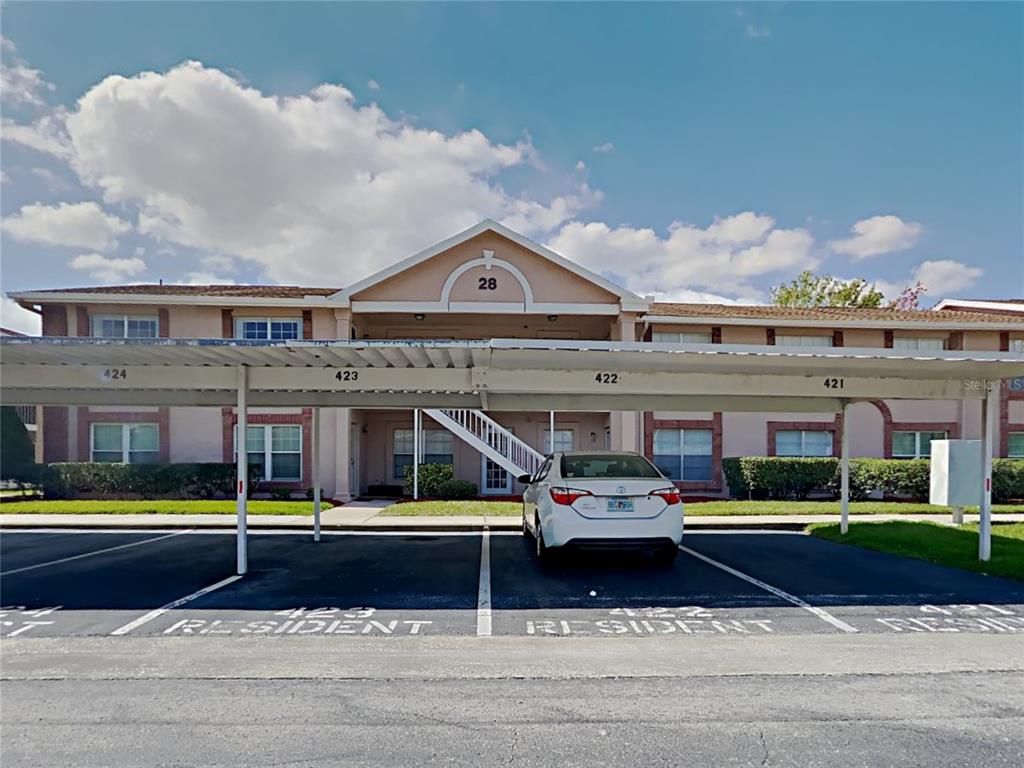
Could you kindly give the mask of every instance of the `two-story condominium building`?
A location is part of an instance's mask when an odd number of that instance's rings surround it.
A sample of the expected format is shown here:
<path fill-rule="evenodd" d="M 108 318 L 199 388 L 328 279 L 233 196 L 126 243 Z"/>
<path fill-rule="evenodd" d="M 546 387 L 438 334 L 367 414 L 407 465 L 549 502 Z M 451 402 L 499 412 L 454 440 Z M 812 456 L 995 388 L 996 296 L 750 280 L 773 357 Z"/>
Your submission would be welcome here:
<path fill-rule="evenodd" d="M 947 302 L 933 311 L 828 308 L 816 309 L 655 302 L 633 293 L 494 222 L 486 221 L 347 288 L 235 285 L 131 285 L 17 292 L 11 298 L 41 313 L 43 335 L 127 338 L 182 338 L 404 340 L 556 339 L 630 341 L 672 345 L 768 345 L 809 348 L 845 347 L 917 350 L 975 350 L 1024 352 L 1024 302 Z M 481 439 L 504 453 L 511 442 L 522 441 L 537 451 L 610 448 L 642 451 L 688 492 L 713 495 L 725 492 L 721 463 L 728 456 L 838 456 L 840 432 L 848 428 L 852 456 L 925 458 L 932 438 L 976 438 L 980 432 L 980 402 L 892 400 L 854 403 L 847 423 L 830 414 L 802 414 L 766 412 L 557 412 L 538 412 L 488 413 L 471 435 L 451 420 L 423 416 L 423 460 L 453 464 L 456 476 L 477 483 L 483 495 L 517 493 L 513 466 L 496 462 L 477 450 Z M 153 408 L 43 406 L 37 448 L 41 461 L 233 461 L 238 432 L 233 408 L 169 407 Z M 320 471 L 325 493 L 342 501 L 365 493 L 400 493 L 405 467 L 413 462 L 414 414 L 409 410 L 324 408 L 321 416 Z M 251 409 L 244 440 L 250 462 L 260 466 L 265 487 L 308 488 L 311 480 L 311 411 L 307 409 Z M 1000 400 L 996 455 L 1024 457 L 1024 393 L 1005 386 Z"/>

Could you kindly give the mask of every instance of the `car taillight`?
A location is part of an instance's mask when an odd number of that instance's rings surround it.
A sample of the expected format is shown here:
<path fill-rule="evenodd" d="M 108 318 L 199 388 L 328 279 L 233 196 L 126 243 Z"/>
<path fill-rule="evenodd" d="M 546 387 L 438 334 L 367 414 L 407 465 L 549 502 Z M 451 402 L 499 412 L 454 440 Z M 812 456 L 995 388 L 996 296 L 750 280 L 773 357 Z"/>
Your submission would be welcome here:
<path fill-rule="evenodd" d="M 552 487 L 550 491 L 551 498 L 556 504 L 569 506 L 581 497 L 594 495 L 589 491 L 585 490 L 561 487 Z"/>
<path fill-rule="evenodd" d="M 649 495 L 661 497 L 667 505 L 677 504 L 681 502 L 681 492 L 676 488 L 667 488 L 654 491 Z"/>

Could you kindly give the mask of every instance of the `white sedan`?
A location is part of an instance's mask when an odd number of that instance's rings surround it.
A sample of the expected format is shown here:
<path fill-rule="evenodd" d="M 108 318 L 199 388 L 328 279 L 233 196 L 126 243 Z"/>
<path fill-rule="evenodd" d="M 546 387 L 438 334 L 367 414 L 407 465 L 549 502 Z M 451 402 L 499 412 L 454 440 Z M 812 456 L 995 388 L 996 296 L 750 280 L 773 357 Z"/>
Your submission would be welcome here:
<path fill-rule="evenodd" d="M 683 532 L 683 508 L 680 491 L 646 458 L 633 452 L 556 452 L 548 457 L 533 476 L 524 475 L 517 478 L 527 486 L 523 494 L 523 532 L 535 538 L 537 555 L 543 561 L 555 550 L 564 547 L 595 548 L 629 547 L 653 550 L 659 562 L 671 563 L 676 556 Z"/>

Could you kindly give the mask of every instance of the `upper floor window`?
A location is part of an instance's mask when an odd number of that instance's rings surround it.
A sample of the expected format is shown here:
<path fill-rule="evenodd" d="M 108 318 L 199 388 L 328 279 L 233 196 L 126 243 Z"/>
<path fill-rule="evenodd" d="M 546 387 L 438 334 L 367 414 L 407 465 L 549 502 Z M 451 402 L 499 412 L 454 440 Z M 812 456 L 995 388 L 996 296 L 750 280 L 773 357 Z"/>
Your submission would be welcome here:
<path fill-rule="evenodd" d="M 1024 353 L 1024 338 L 1016 338 L 1010 340 L 1010 351 L 1020 353 Z"/>
<path fill-rule="evenodd" d="M 93 337 L 112 338 L 158 338 L 159 325 L 158 318 L 154 316 L 116 315 L 94 315 L 91 319 L 91 332 Z"/>
<path fill-rule="evenodd" d="M 292 340 L 301 338 L 301 320 L 292 318 L 238 318 L 235 322 L 235 338 L 250 340 Z"/>
<path fill-rule="evenodd" d="M 90 457 L 92 462 L 123 463 L 143 463 L 157 461 L 159 454 L 159 428 L 158 424 L 138 423 L 92 423 L 91 428 L 91 448 Z"/>
<path fill-rule="evenodd" d="M 921 350 L 940 351 L 948 347 L 947 340 L 942 338 L 924 337 L 895 337 L 893 340 L 893 349 Z"/>
<path fill-rule="evenodd" d="M 652 342 L 709 344 L 713 342 L 711 332 L 652 332 Z"/>
<path fill-rule="evenodd" d="M 777 333 L 775 337 L 775 345 L 780 346 L 826 347 L 833 347 L 833 337 L 831 334 L 825 335 L 797 335 L 779 334 Z"/>
<path fill-rule="evenodd" d="M 827 457 L 833 455 L 833 432 L 824 430 L 780 430 L 775 433 L 775 455 L 781 457 L 785 456 L 794 457 Z"/>
<path fill-rule="evenodd" d="M 897 458 L 930 458 L 930 444 L 932 440 L 941 440 L 947 438 L 947 433 L 943 431 L 892 431 L 892 457 Z"/>
<path fill-rule="evenodd" d="M 1013 458 L 1024 458 L 1024 432 L 1011 432 L 1008 434 L 1007 449 L 1007 456 Z"/>

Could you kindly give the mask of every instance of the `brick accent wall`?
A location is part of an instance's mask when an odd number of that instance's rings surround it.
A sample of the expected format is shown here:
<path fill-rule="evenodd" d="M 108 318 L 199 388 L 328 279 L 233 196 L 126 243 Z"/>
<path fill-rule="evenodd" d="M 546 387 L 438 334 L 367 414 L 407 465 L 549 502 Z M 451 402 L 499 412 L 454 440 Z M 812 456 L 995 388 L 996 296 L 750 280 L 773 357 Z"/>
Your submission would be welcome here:
<path fill-rule="evenodd" d="M 790 430 L 827 431 L 832 433 L 832 456 L 839 457 L 840 453 L 840 444 L 843 426 L 843 416 L 839 412 L 832 421 L 770 421 L 766 422 L 767 434 L 766 456 L 776 456 L 776 435 L 777 431 Z"/>
<path fill-rule="evenodd" d="M 91 335 L 91 330 L 90 317 L 87 308 L 82 305 L 76 305 L 76 335 L 79 337 L 87 337 Z"/>
<path fill-rule="evenodd" d="M 833 330 L 833 347 L 844 347 L 844 332 L 841 330 Z"/>
<path fill-rule="evenodd" d="M 722 344 L 722 326 L 713 326 L 711 329 L 711 344 Z"/>
<path fill-rule="evenodd" d="M 47 463 L 67 461 L 69 457 L 69 422 L 67 406 L 43 406 L 40 429 L 42 441 L 42 462 Z M 53 305 L 43 304 L 41 310 L 41 331 L 43 336 L 56 336 L 63 337 L 68 335 L 68 317 L 67 308 L 63 305 Z"/>
<path fill-rule="evenodd" d="M 653 462 L 654 456 L 654 430 L 659 428 L 672 429 L 712 429 L 712 453 L 711 480 L 706 482 L 686 481 L 678 481 L 674 483 L 679 489 L 687 491 L 719 491 L 723 490 L 722 459 L 722 412 L 714 412 L 711 420 L 683 420 L 655 419 L 653 412 L 644 412 L 644 455 Z"/>
<path fill-rule="evenodd" d="M 302 310 L 302 338 L 305 340 L 309 340 L 313 339 L 313 317 L 312 310 Z"/>
<path fill-rule="evenodd" d="M 91 424 L 96 423 L 156 423 L 158 427 L 158 462 L 169 463 L 170 456 L 169 407 L 161 407 L 156 411 L 92 412 L 87 406 L 77 406 L 77 461 L 91 461 Z"/>
<path fill-rule="evenodd" d="M 170 338 L 169 310 L 167 308 L 158 308 L 158 336 L 161 338 Z"/>
<path fill-rule="evenodd" d="M 776 345 L 776 332 L 774 328 L 766 328 L 766 345 Z"/>
<path fill-rule="evenodd" d="M 229 339 L 234 337 L 234 327 L 233 310 L 229 309 L 221 309 L 222 334 L 222 338 Z"/>
<path fill-rule="evenodd" d="M 894 330 L 884 330 L 884 348 L 894 348 Z"/>
<path fill-rule="evenodd" d="M 301 413 L 279 414 L 248 414 L 248 425 L 281 424 L 300 424 L 302 428 L 302 477 L 299 481 L 287 482 L 261 482 L 261 488 L 280 488 L 298 490 L 306 488 L 312 480 L 312 408 L 304 408 Z M 222 407 L 222 459 L 226 464 L 235 462 L 234 447 L 234 437 L 237 415 L 232 407 Z"/>

